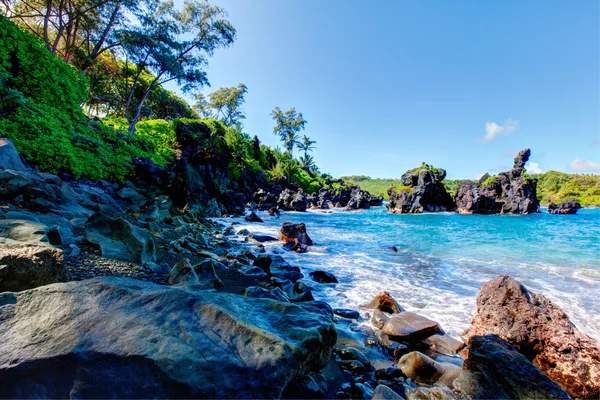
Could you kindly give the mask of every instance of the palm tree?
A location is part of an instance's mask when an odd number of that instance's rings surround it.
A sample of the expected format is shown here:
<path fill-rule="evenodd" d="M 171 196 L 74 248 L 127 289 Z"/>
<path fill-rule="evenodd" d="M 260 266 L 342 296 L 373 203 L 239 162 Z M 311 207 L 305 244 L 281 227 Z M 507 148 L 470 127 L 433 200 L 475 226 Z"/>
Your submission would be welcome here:
<path fill-rule="evenodd" d="M 317 167 L 316 166 L 314 162 L 314 158 L 312 156 L 304 154 L 306 155 L 300 157 L 300 162 L 303 168 L 304 169 L 308 171 L 313 169 Z"/>
<path fill-rule="evenodd" d="M 307 154 L 310 150 L 311 151 L 317 147 L 312 146 L 317 143 L 315 142 L 317 141 L 310 140 L 310 138 L 305 135 L 304 135 L 301 142 L 298 142 L 297 144 L 300 151 L 304 151 L 304 157 L 306 160 Z"/>

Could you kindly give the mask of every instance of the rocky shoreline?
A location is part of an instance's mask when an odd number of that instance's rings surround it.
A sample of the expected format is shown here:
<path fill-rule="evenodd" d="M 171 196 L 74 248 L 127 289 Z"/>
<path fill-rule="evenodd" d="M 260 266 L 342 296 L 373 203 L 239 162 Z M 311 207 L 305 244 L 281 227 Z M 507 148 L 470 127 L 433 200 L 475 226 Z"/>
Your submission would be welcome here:
<path fill-rule="evenodd" d="M 314 271 L 308 276 L 285 260 L 286 251 L 306 252 L 317 238 L 310 238 L 310 226 L 285 223 L 285 210 L 281 217 L 281 230 L 278 238 L 239 229 L 235 223 L 206 219 L 229 201 L 194 202 L 199 207 L 183 207 L 156 181 L 143 173 L 151 168 L 146 164 L 137 178 L 118 185 L 111 183 L 68 182 L 25 166 L 5 141 L 0 172 L 0 397 L 15 398 L 49 397 L 154 398 L 337 398 L 381 399 L 538 398 L 597 398 L 600 393 L 600 351 L 595 340 L 577 331 L 562 311 L 543 296 L 532 293 L 506 275 L 485 284 L 479 292 L 473 324 L 461 340 L 448 336 L 437 322 L 405 310 L 385 291 L 358 309 L 332 309 L 326 302 L 315 300 L 311 286 L 337 284 L 337 278 L 326 270 Z M 368 195 L 352 189 L 350 199 L 360 208 L 369 205 Z M 277 255 L 265 255 L 265 242 L 282 243 Z M 336 199 L 325 189 L 318 194 L 322 206 Z M 261 224 L 259 216 L 246 212 L 251 224 Z M 255 207 L 269 209 L 272 205 L 260 201 Z"/>

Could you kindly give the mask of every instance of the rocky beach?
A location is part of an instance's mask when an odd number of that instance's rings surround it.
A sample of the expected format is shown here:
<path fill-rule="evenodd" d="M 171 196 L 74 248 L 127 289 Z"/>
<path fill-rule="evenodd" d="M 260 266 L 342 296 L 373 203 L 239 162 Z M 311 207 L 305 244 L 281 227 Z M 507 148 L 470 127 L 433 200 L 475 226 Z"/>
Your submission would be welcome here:
<path fill-rule="evenodd" d="M 600 393 L 600 351 L 596 339 L 577 329 L 562 309 L 542 293 L 533 293 L 514 278 L 500 274 L 479 287 L 470 326 L 458 335 L 411 304 L 402 304 L 383 280 L 376 296 L 364 293 L 359 304 L 339 308 L 327 293 L 348 284 L 348 277 L 328 268 L 328 261 L 306 263 L 325 239 L 315 223 L 302 224 L 303 217 L 358 216 L 382 205 L 382 199 L 334 180 L 311 196 L 283 181 L 260 186 L 252 183 L 237 192 L 223 171 L 206 159 L 197 159 L 194 142 L 184 142 L 182 154 L 173 169 L 164 169 L 146 160 L 136 160 L 135 175 L 124 183 L 77 181 L 42 172 L 24 163 L 9 139 L 0 141 L 0 398 L 308 398 L 413 399 L 528 398 L 597 398 Z M 520 177 L 518 160 L 528 157 L 529 150 L 515 158 L 515 168 L 493 182 L 495 194 L 480 184 L 462 188 L 457 202 L 461 209 L 484 214 L 538 212 L 534 189 Z M 454 200 L 436 185 L 446 174 L 426 168 L 405 179 L 411 189 L 399 194 L 387 205 L 392 213 L 454 210 Z M 390 242 L 385 254 L 403 253 Z"/>

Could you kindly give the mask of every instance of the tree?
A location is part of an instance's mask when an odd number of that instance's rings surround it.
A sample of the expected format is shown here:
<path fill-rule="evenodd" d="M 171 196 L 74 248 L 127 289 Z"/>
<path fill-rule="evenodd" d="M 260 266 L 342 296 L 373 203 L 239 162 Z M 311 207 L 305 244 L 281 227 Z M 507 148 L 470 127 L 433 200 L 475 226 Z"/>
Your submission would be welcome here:
<path fill-rule="evenodd" d="M 120 25 L 134 25 L 139 11 L 148 8 L 153 8 L 158 0 L 4 0 L 0 0 L 5 15 L 19 25 L 42 39 L 47 49 L 68 63 L 74 63 L 84 71 L 88 70 L 102 53 L 120 45 L 115 29 Z"/>
<path fill-rule="evenodd" d="M 129 94 L 125 106 L 125 113 L 131 133 L 135 132 L 135 124 L 139 121 L 145 101 L 152 90 L 168 81 L 176 81 L 184 92 L 189 92 L 208 84 L 206 73 L 201 69 L 207 65 L 207 59 L 218 48 L 231 45 L 235 39 L 236 31 L 226 18 L 227 14 L 222 8 L 210 5 L 205 1 L 185 0 L 183 9 L 179 11 L 175 9 L 172 1 L 163 2 L 144 16 L 141 26 L 122 31 L 119 36 L 124 50 L 127 56 L 127 64 L 131 60 L 136 69 L 128 89 Z M 140 82 L 140 77 L 144 71 L 151 71 L 155 77 L 144 91 L 136 107 L 133 102 L 134 94 Z"/>
<path fill-rule="evenodd" d="M 221 88 L 209 95 L 210 101 L 207 105 L 214 111 L 214 118 L 221 120 L 226 126 L 233 126 L 241 124 L 241 120 L 245 119 L 245 116 L 242 111 L 241 107 L 245 101 L 244 96 L 247 92 L 247 87 L 241 82 L 237 87 Z"/>
<path fill-rule="evenodd" d="M 289 110 L 284 112 L 278 107 L 276 107 L 270 114 L 275 121 L 276 124 L 273 130 L 274 134 L 279 136 L 284 145 L 289 155 L 292 156 L 294 147 L 299 144 L 299 132 L 304 129 L 305 125 L 307 122 L 303 117 L 302 113 L 297 113 L 294 107 Z"/>
<path fill-rule="evenodd" d="M 300 157 L 300 162 L 302 166 L 305 170 L 309 171 L 315 168 L 316 166 L 314 159 L 311 155 L 307 155 L 305 152 L 305 155 Z"/>
<path fill-rule="evenodd" d="M 303 140 L 298 143 L 298 146 L 299 150 L 304 152 L 304 158 L 306 158 L 308 152 L 316 148 L 312 145 L 316 144 L 316 141 L 309 140 L 311 139 L 305 135 L 304 135 L 302 139 Z"/>

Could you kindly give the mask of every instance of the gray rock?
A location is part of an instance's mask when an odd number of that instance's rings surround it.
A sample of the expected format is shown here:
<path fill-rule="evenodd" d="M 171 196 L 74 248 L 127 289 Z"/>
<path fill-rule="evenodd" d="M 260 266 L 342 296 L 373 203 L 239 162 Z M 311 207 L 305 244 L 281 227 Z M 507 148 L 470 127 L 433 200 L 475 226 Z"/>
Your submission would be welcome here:
<path fill-rule="evenodd" d="M 428 319 L 420 315 L 408 312 L 400 312 L 402 313 L 393 314 L 385 323 L 382 329 L 382 331 L 396 340 L 403 341 L 417 341 L 422 340 L 432 335 L 442 333 L 441 328 L 437 322 Z"/>
<path fill-rule="evenodd" d="M 336 339 L 331 310 L 326 304 L 317 302 L 297 304 L 250 298 L 226 293 L 194 292 L 179 288 L 167 287 L 131 279 L 110 277 L 51 285 L 25 292 L 0 294 L 0 396 L 4 398 L 249 398 L 279 398 L 290 382 L 326 366 Z"/>
<path fill-rule="evenodd" d="M 4 244 L 0 246 L 0 292 L 9 291 L 20 291 L 60 281 L 63 272 L 63 251 L 46 245 L 24 244 Z"/>
<path fill-rule="evenodd" d="M 109 258 L 122 259 L 143 264 L 155 261 L 155 245 L 151 233 L 147 230 L 133 225 L 122 218 L 112 219 L 101 213 L 96 213 L 85 223 L 86 240 L 100 247 L 103 257 Z"/>
<path fill-rule="evenodd" d="M 437 334 L 429 337 L 423 341 L 426 344 L 433 350 L 441 354 L 450 355 L 454 355 L 456 354 L 465 347 L 464 342 L 457 340 L 446 334 Z"/>
<path fill-rule="evenodd" d="M 9 169 L 18 171 L 22 171 L 27 170 L 21 159 L 13 143 L 10 139 L 4 138 L 0 138 L 0 169 Z"/>
<path fill-rule="evenodd" d="M 244 296 L 258 298 L 265 298 L 285 302 L 289 302 L 291 301 L 287 295 L 279 288 L 275 288 L 270 290 L 256 286 L 252 286 L 245 289 L 243 293 Z"/>
<path fill-rule="evenodd" d="M 139 196 L 139 194 L 133 189 L 127 187 L 123 187 L 117 194 L 118 194 L 120 198 L 125 199 L 129 199 L 134 197 L 135 196 Z"/>
<path fill-rule="evenodd" d="M 438 362 L 423 354 L 417 351 L 414 351 L 403 356 L 399 361 L 398 366 L 406 376 L 414 380 L 419 383 L 428 384 L 433 384 L 437 382 L 447 386 L 451 386 L 453 381 L 461 374 L 462 369 L 454 364 Z"/>

